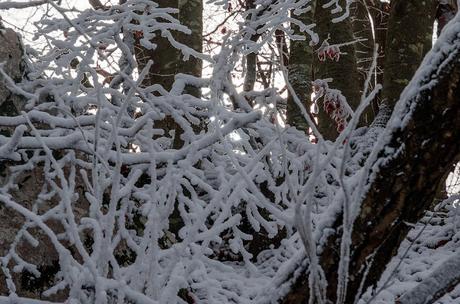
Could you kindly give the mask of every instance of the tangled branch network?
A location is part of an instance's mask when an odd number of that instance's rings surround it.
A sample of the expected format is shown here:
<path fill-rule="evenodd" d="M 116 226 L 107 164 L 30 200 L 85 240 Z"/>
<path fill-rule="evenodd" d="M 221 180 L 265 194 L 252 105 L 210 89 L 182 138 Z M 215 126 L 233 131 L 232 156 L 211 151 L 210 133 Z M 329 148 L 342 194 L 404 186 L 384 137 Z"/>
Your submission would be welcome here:
<path fill-rule="evenodd" d="M 1 263 L 11 298 L 17 297 L 14 274 L 25 270 L 37 276 L 41 275 L 38 265 L 21 254 L 20 245 L 25 242 L 34 247 L 49 246 L 55 253 L 59 266 L 53 286 L 42 294 L 47 296 L 66 291 L 70 303 L 185 303 L 267 303 L 287 292 L 289 276 L 307 257 L 312 294 L 320 302 L 324 300 L 325 281 L 317 258 L 318 244 L 324 241 L 337 214 L 346 202 L 344 248 L 349 242 L 350 229 L 365 178 L 363 164 L 380 132 L 378 127 L 362 136 L 355 129 L 360 115 L 379 88 L 369 93 L 366 85 L 360 107 L 354 112 L 335 143 L 324 141 L 309 117 L 305 117 L 320 140 L 314 145 L 303 132 L 274 123 L 267 114 L 253 109 L 246 97 L 250 95 L 256 103 L 274 106 L 284 100 L 274 88 L 257 91 L 240 93 L 232 82 L 231 72 L 247 53 L 256 52 L 273 39 L 276 30 L 281 30 L 291 39 L 302 39 L 287 24 L 297 25 L 314 44 L 319 41 L 311 25 L 305 25 L 293 17 L 309 9 L 309 0 L 258 1 L 255 9 L 248 10 L 238 30 L 227 34 L 218 54 L 213 57 L 201 54 L 175 40 L 174 32 L 191 33 L 173 16 L 177 10 L 159 7 L 153 1 L 133 0 L 104 9 L 83 11 L 74 17 L 49 0 L 60 16 L 40 21 L 37 34 L 49 40 L 50 49 L 29 61 L 27 77 L 17 84 L 3 72 L 11 91 L 24 99 L 22 112 L 15 116 L 0 116 L 0 126 L 10 134 L 0 136 L 0 158 L 9 164 L 8 174 L 0 189 L 0 203 L 23 217 L 23 222 Z M 209 63 L 213 70 L 209 80 L 179 73 L 169 91 L 158 84 L 144 86 L 152 61 L 139 71 L 134 52 L 136 35 L 141 38 L 140 43 L 145 49 L 155 49 L 152 39 L 160 36 L 165 38 L 186 57 L 193 56 Z M 18 184 L 27 176 L 39 172 L 42 178 L 26 202 L 18 194 Z M 340 287 L 346 289 L 348 250 L 343 248 Z M 184 91 L 188 85 L 208 92 L 201 97 L 192 96 Z M 102 77 L 99 65 L 103 61 L 112 77 Z M 261 36 L 256 42 L 249 39 L 255 33 Z M 240 140 L 236 141 L 229 135 L 239 133 Z M 259 246 L 255 251 L 250 245 L 257 242 Z"/>

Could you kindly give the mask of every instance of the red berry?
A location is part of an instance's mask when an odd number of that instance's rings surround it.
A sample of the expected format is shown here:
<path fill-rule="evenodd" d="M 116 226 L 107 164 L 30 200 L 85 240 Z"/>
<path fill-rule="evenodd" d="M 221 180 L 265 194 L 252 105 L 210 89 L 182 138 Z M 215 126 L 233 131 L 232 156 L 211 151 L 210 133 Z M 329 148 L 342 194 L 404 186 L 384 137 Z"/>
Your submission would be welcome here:
<path fill-rule="evenodd" d="M 328 56 L 332 61 L 335 56 L 334 50 L 332 48 L 328 48 L 326 52 Z"/>
<path fill-rule="evenodd" d="M 325 102 L 324 107 L 325 112 L 330 115 L 335 109 L 334 104 L 331 102 Z"/>
<path fill-rule="evenodd" d="M 318 57 L 319 61 L 323 62 L 324 61 L 326 60 L 326 55 L 324 51 L 324 50 L 318 52 Z"/>
<path fill-rule="evenodd" d="M 340 134 L 345 128 L 345 124 L 343 123 L 339 123 L 337 127 L 337 130 Z"/>

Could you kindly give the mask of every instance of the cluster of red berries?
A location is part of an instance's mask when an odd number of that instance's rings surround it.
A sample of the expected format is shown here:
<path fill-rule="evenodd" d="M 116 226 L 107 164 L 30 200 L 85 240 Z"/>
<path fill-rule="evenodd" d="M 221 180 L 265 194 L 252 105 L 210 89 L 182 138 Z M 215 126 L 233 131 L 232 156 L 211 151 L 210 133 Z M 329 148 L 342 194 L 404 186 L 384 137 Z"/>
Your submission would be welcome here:
<path fill-rule="evenodd" d="M 322 42 L 322 43 L 319 49 L 317 50 L 318 56 L 319 61 L 324 62 L 328 58 L 331 60 L 335 60 L 337 63 L 340 59 L 340 55 L 341 55 L 340 49 L 338 45 L 331 45 L 328 43 L 328 39 L 327 39 Z"/>
<path fill-rule="evenodd" d="M 347 124 L 346 118 L 347 120 L 348 115 L 344 110 L 340 101 L 334 96 L 329 96 L 329 94 L 326 94 L 326 95 L 323 102 L 324 106 L 324 111 L 336 122 L 337 126 L 337 130 L 339 133 L 343 131 Z"/>
<path fill-rule="evenodd" d="M 313 83 L 313 88 L 316 98 L 315 96 L 315 104 L 319 99 L 323 97 L 323 106 L 324 110 L 335 122 L 337 126 L 337 130 L 339 133 L 343 131 L 347 124 L 347 119 L 350 114 L 346 106 L 346 100 L 339 90 L 331 89 L 328 86 L 327 80 L 315 80 Z"/>

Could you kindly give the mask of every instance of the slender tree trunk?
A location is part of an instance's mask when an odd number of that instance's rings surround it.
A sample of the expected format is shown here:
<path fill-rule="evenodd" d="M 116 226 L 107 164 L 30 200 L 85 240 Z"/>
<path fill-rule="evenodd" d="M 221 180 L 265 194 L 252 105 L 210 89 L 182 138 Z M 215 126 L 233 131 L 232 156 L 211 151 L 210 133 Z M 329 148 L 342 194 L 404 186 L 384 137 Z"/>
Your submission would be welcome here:
<path fill-rule="evenodd" d="M 203 0 L 179 0 L 179 21 L 184 25 L 188 27 L 191 31 L 191 35 L 179 34 L 177 39 L 182 43 L 195 50 L 195 51 L 202 52 L 203 42 Z M 178 72 L 191 75 L 198 77 L 201 77 L 202 73 L 202 61 L 192 56 L 188 60 L 178 59 Z M 200 89 L 192 86 L 187 86 L 185 92 L 186 93 L 197 97 L 201 96 Z"/>
<path fill-rule="evenodd" d="M 162 85 L 166 90 L 170 90 L 174 81 L 174 77 L 177 72 L 179 63 L 179 51 L 173 47 L 172 47 L 167 38 L 161 37 L 160 32 L 156 32 L 156 37 L 151 41 L 156 45 L 156 49 L 147 49 L 140 44 L 140 37 L 136 37 L 135 46 L 135 53 L 139 71 L 143 71 L 149 60 L 154 61 L 149 71 L 142 84 L 144 86 L 156 84 Z M 178 0 L 156 0 L 156 1 L 161 9 L 167 7 L 179 9 L 179 4 Z"/>
<path fill-rule="evenodd" d="M 245 75 L 243 85 L 243 90 L 246 92 L 252 91 L 255 85 L 257 72 L 257 53 L 252 52 L 245 56 Z M 255 8 L 254 0 L 245 0 L 245 10 L 247 11 Z M 255 33 L 250 39 L 251 41 L 255 42 L 259 39 L 260 35 Z M 249 19 L 253 18 L 252 14 L 248 14 L 246 18 Z M 250 99 L 249 101 L 250 105 L 252 102 Z"/>
<path fill-rule="evenodd" d="M 352 3 L 352 23 L 354 35 L 356 39 L 365 39 L 365 41 L 360 41 L 356 43 L 356 53 L 358 70 L 360 75 L 359 83 L 363 84 L 365 80 L 373 59 L 375 46 L 378 46 L 377 66 L 375 70 L 375 74 L 370 84 L 371 88 L 378 84 L 383 84 L 383 76 L 384 56 L 387 28 L 387 24 L 389 13 L 389 4 L 378 1 L 364 0 L 360 0 Z M 380 100 L 379 95 L 369 106 L 364 112 L 361 117 L 361 125 L 368 126 L 374 119 L 378 111 Z"/>
<path fill-rule="evenodd" d="M 290 41 L 290 52 L 288 70 L 288 79 L 298 97 L 302 102 L 308 113 L 310 113 L 312 88 L 313 75 L 312 66 L 314 53 L 313 49 L 310 45 L 309 37 L 307 35 L 306 40 L 300 40 Z M 286 119 L 288 124 L 306 132 L 308 132 L 308 125 L 298 106 L 295 102 L 293 97 L 290 93 L 287 100 L 287 106 Z M 307 25 L 313 23 L 314 5 L 314 0 L 312 6 L 312 10 L 295 17 Z M 306 35 L 300 31 L 298 27 L 294 25 L 294 33 L 300 35 Z"/>
<path fill-rule="evenodd" d="M 435 12 L 437 0 L 391 0 L 391 10 L 388 25 L 388 31 L 386 43 L 385 57 L 383 97 L 386 106 L 392 110 L 402 91 L 407 85 L 417 69 L 425 55 L 431 49 L 432 43 L 433 26 L 435 18 Z"/>
<path fill-rule="evenodd" d="M 366 74 L 371 66 L 375 42 L 375 36 L 373 33 L 373 20 L 368 2 L 367 0 L 360 0 L 353 3 L 351 9 L 351 19 L 353 32 L 355 39 L 363 40 L 356 43 L 355 46 L 357 63 L 357 67 L 360 75 L 360 83 L 363 83 L 366 78 Z"/>
<path fill-rule="evenodd" d="M 341 56 L 339 62 L 328 60 L 324 62 L 319 61 L 318 57 L 314 55 L 315 79 L 333 78 L 333 82 L 329 85 L 332 88 L 340 90 L 347 100 L 352 109 L 356 108 L 360 101 L 360 89 L 359 74 L 357 69 L 356 58 L 355 44 L 351 44 L 340 48 L 341 52 L 346 53 Z M 331 14 L 331 9 L 322 7 L 323 2 L 318 0 L 315 10 L 315 21 L 317 25 L 316 30 L 319 33 L 321 42 L 330 36 L 329 44 L 336 44 L 354 42 L 354 37 L 350 17 L 339 23 L 331 23 L 332 18 L 339 17 L 344 12 L 337 14 Z M 334 140 L 338 135 L 335 122 L 329 116 L 320 104 L 318 118 L 319 130 L 325 139 Z M 340 1 L 341 6 L 345 6 L 345 1 Z"/>

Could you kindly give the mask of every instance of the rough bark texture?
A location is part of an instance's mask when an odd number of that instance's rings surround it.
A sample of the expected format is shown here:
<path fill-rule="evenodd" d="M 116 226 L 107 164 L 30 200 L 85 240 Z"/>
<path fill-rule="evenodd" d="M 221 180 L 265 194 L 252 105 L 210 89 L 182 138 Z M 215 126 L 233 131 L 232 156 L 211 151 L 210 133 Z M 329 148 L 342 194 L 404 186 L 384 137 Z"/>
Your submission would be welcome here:
<path fill-rule="evenodd" d="M 24 271 L 12 274 L 16 287 L 17 295 L 36 298 L 41 298 L 41 293 L 52 285 L 54 276 L 59 269 L 57 253 L 47 237 L 35 229 L 27 229 L 38 240 L 39 244 L 36 248 L 24 241 L 19 242 L 16 250 L 24 260 L 39 265 L 38 269 L 42 274 L 41 278 L 34 277 L 31 273 Z M 3 68 L 4 72 L 16 82 L 21 82 L 27 74 L 23 48 L 19 35 L 10 29 L 3 28 L 0 23 L 0 63 L 4 63 Z M 32 208 L 43 186 L 45 180 L 42 169 L 38 167 L 16 178 L 18 188 L 10 193 L 15 200 L 27 208 Z M 0 205 L 0 256 L 6 256 L 17 234 L 24 224 L 24 218 L 16 212 Z M 26 104 L 24 98 L 11 92 L 4 79 L 0 74 L 0 116 L 17 116 Z M 11 165 L 10 161 L 0 160 L 0 184 L 4 184 L 10 176 L 9 166 Z M 7 295 L 8 291 L 3 271 L 0 271 L 0 294 Z M 56 200 L 42 204 L 40 210 L 45 210 L 56 204 Z M 51 300 L 65 300 L 64 292 L 60 292 L 49 299 Z M 60 224 L 49 222 L 50 227 L 57 231 L 61 229 Z M 12 130 L 8 128 L 2 128 L 0 132 L 9 136 Z M 79 197 L 84 197 L 81 192 Z M 9 264 L 9 268 L 14 265 Z"/>
<path fill-rule="evenodd" d="M 155 84 L 161 84 L 166 90 L 170 90 L 174 81 L 174 77 L 178 69 L 179 51 L 171 46 L 167 38 L 161 36 L 159 32 L 158 32 L 156 37 L 151 41 L 156 45 L 156 49 L 146 49 L 139 43 L 140 37 L 136 37 L 135 49 L 135 53 L 139 71 L 143 71 L 149 60 L 154 61 L 149 71 L 142 84 L 143 86 L 147 86 Z M 156 3 L 162 8 L 169 7 L 178 9 L 179 5 L 178 0 L 157 0 Z"/>
<path fill-rule="evenodd" d="M 389 20 L 385 54 L 385 64 L 383 97 L 386 104 L 392 110 L 403 89 L 407 85 L 417 69 L 421 61 L 432 45 L 432 40 L 433 26 L 435 18 L 436 4 L 437 0 L 392 0 Z"/>
<path fill-rule="evenodd" d="M 313 75 L 312 66 L 314 53 L 312 48 L 309 43 L 309 38 L 307 35 L 306 40 L 296 40 L 290 42 L 290 52 L 288 70 L 288 79 L 297 95 L 302 102 L 308 113 L 310 112 L 312 87 L 311 82 L 313 80 Z M 287 111 L 286 115 L 288 124 L 306 132 L 308 131 L 308 125 L 300 110 L 294 100 L 290 93 L 287 100 Z M 313 23 L 313 10 L 296 17 L 306 25 Z M 297 26 L 294 26 L 294 33 L 301 35 L 306 35 L 300 31 Z"/>
<path fill-rule="evenodd" d="M 460 157 L 460 119 L 460 53 L 457 49 L 456 54 L 446 54 L 441 71 L 434 69 L 430 78 L 438 80 L 434 87 L 426 86 L 417 99 L 411 100 L 414 111 L 406 127 L 392 130 L 390 142 L 381 149 L 379 155 L 387 161 L 383 162 L 379 157 L 374 164 L 371 174 L 376 176 L 362 204 L 361 209 L 353 228 L 350 264 L 350 275 L 346 303 L 353 303 L 365 270 L 369 267 L 369 272 L 364 281 L 363 291 L 377 282 L 389 261 L 395 253 L 410 228 L 405 222 L 414 223 L 418 221 L 436 196 L 438 186 L 443 180 L 443 176 Z M 334 301 L 336 297 L 340 234 L 338 232 L 329 238 L 320 259 L 328 281 L 328 298 Z M 305 276 L 302 276 L 282 302 L 287 304 L 307 303 L 308 293 Z M 386 151 L 395 151 L 402 147 L 402 151 L 391 158 L 387 156 Z M 339 217 L 332 228 L 339 232 L 342 221 Z"/>
<path fill-rule="evenodd" d="M 135 54 L 140 72 L 147 64 L 150 59 L 153 63 L 148 74 L 141 85 L 148 86 L 155 84 L 159 84 L 168 91 L 172 88 L 177 73 L 184 73 L 199 77 L 201 76 L 202 68 L 202 61 L 192 56 L 185 61 L 181 52 L 173 47 L 166 37 L 161 37 L 160 33 L 151 41 L 158 46 L 154 49 L 147 49 L 142 46 L 139 41 L 139 37 L 136 38 L 135 45 Z M 203 5 L 202 0 L 155 0 L 161 8 L 169 7 L 179 9 L 179 16 L 176 16 L 182 24 L 188 27 L 193 32 L 189 35 L 178 33 L 172 33 L 176 40 L 198 51 L 202 52 L 202 13 Z M 172 117 L 168 116 L 162 121 L 157 123 L 156 127 L 163 128 L 167 137 L 170 131 L 174 131 L 173 142 L 173 148 L 179 148 L 184 144 L 180 137 L 183 131 Z M 187 86 L 184 92 L 199 97 L 201 93 L 199 88 Z"/>
<path fill-rule="evenodd" d="M 142 47 L 139 42 L 139 37 L 137 37 L 135 45 L 135 55 L 141 71 L 151 59 L 153 63 L 148 74 L 143 83 L 144 86 L 155 84 L 161 84 L 166 90 L 170 90 L 173 83 L 176 73 L 184 73 L 196 76 L 201 76 L 202 62 L 191 55 L 188 60 L 184 60 L 181 52 L 173 47 L 166 37 L 161 37 L 159 32 L 156 37 L 151 41 L 158 46 L 153 50 Z M 179 15 L 176 16 L 181 23 L 189 28 L 193 32 L 189 35 L 181 33 L 173 33 L 173 36 L 180 42 L 200 52 L 202 51 L 202 13 L 203 7 L 202 0 L 155 0 L 162 9 L 167 7 L 179 9 Z M 194 92 L 197 97 L 199 92 Z"/>
<path fill-rule="evenodd" d="M 24 53 L 22 47 L 19 36 L 12 30 L 3 28 L 0 23 L 0 63 L 5 63 L 3 67 L 4 72 L 15 81 L 21 81 L 25 72 L 25 65 L 23 57 Z M 24 103 L 22 98 L 12 93 L 8 88 L 2 76 L 0 74 L 0 115 L 4 115 L 13 116 L 18 114 L 22 110 Z"/>
<path fill-rule="evenodd" d="M 430 276 L 422 280 L 422 282 L 410 291 L 403 295 L 397 302 L 397 304 L 432 304 L 460 284 L 460 274 L 457 269 L 460 269 L 460 254 L 455 254 L 444 262 L 432 272 Z"/>
<path fill-rule="evenodd" d="M 328 60 L 324 62 L 320 62 L 317 56 L 314 55 L 315 79 L 333 78 L 333 82 L 330 85 L 331 88 L 338 89 L 342 91 L 352 109 L 356 108 L 360 101 L 360 89 L 359 74 L 357 68 L 355 50 L 355 45 L 351 44 L 340 48 L 341 52 L 347 54 L 342 54 L 339 62 Z M 315 28 L 320 36 L 320 41 L 322 41 L 330 36 L 329 44 L 335 44 L 346 43 L 354 41 L 354 37 L 350 17 L 339 23 L 331 23 L 332 19 L 340 16 L 344 12 L 337 14 L 331 14 L 331 8 L 326 9 L 322 7 L 324 1 L 318 1 L 315 10 L 315 20 L 317 27 Z M 324 110 L 320 104 L 318 118 L 319 130 L 325 139 L 334 140 L 338 135 L 335 123 Z M 345 2 L 344 0 L 339 3 L 345 8 Z"/>

